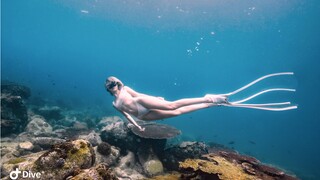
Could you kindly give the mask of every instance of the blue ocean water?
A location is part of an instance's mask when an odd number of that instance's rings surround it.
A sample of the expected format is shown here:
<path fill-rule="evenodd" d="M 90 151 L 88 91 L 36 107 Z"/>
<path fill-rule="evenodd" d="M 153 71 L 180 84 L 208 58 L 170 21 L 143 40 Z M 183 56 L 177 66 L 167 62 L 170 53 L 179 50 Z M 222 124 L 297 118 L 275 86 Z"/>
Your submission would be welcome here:
<path fill-rule="evenodd" d="M 184 138 L 203 141 L 221 143 L 242 153 L 254 156 L 265 163 L 274 165 L 292 172 L 302 179 L 320 179 L 320 174 L 318 170 L 320 140 L 320 113 L 319 109 L 320 95 L 320 73 L 319 69 L 320 51 L 320 22 L 318 18 L 320 14 L 320 2 L 315 0 L 303 1 L 294 0 L 290 1 L 283 0 L 257 1 L 246 0 L 242 2 L 217 0 L 189 1 L 141 1 L 137 0 L 127 1 L 106 1 L 94 0 L 72 1 L 52 0 L 42 1 L 2 0 L 1 7 L 1 79 L 17 82 L 29 86 L 32 91 L 32 98 L 39 97 L 54 103 L 65 104 L 72 108 L 102 115 L 110 115 L 118 113 L 111 107 L 112 98 L 104 89 L 105 78 L 111 75 L 117 76 L 127 85 L 140 92 L 164 97 L 169 100 L 175 100 L 180 98 L 202 96 L 207 93 L 228 93 L 265 74 L 290 71 L 294 72 L 295 76 L 279 77 L 266 80 L 231 98 L 238 99 L 264 89 L 278 87 L 297 88 L 296 93 L 272 93 L 256 98 L 254 102 L 274 102 L 290 100 L 299 106 L 297 110 L 274 112 L 248 109 L 220 107 L 207 109 L 161 121 L 182 130 Z"/>

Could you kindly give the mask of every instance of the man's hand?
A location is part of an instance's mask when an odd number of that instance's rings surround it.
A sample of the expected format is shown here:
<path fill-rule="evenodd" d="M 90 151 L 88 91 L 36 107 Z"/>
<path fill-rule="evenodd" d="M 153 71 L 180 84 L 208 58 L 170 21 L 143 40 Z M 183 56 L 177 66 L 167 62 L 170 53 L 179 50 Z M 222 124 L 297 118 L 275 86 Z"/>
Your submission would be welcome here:
<path fill-rule="evenodd" d="M 146 130 L 145 129 L 144 126 L 142 129 L 140 126 L 139 130 L 142 132 Z"/>

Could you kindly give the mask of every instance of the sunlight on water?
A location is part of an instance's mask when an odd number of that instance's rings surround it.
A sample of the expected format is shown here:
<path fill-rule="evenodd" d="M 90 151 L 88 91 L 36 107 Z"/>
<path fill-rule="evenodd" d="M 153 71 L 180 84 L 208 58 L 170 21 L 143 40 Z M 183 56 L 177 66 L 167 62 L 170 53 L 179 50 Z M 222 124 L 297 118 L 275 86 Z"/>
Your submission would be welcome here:
<path fill-rule="evenodd" d="M 98 0 L 93 1 L 89 0 L 81 1 L 66 1 L 58 0 L 63 4 L 85 14 L 92 13 L 91 15 L 112 20 L 117 20 L 126 23 L 138 25 L 145 27 L 152 27 L 159 28 L 159 30 L 177 28 L 188 28 L 195 29 L 218 25 L 231 26 L 236 26 L 254 23 L 263 23 L 270 20 L 275 20 L 284 16 L 293 11 L 300 2 L 296 0 L 289 1 L 285 0 L 251 1 L 253 0 L 238 1 L 234 0 L 227 1 L 223 0 L 203 0 L 199 1 L 185 0 L 187 1 L 173 0 L 147 1 L 139 0 L 125 0 L 121 1 L 115 0 L 104 1 Z"/>

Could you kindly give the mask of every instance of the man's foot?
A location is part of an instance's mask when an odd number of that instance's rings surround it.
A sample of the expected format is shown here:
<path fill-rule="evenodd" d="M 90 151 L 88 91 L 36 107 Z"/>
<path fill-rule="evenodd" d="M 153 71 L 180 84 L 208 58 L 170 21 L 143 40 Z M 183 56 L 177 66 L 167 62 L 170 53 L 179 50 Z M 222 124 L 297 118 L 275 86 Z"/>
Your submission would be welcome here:
<path fill-rule="evenodd" d="M 227 96 L 215 94 L 206 94 L 205 97 L 208 101 L 210 103 L 212 103 L 218 105 L 224 104 L 228 104 L 228 100 Z"/>

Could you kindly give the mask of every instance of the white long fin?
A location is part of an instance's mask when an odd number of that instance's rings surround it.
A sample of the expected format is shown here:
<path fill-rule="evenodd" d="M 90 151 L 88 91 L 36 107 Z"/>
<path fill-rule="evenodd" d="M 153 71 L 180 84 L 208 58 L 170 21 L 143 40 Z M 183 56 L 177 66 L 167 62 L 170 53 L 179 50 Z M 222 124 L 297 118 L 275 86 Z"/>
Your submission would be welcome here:
<path fill-rule="evenodd" d="M 234 105 L 249 106 L 264 107 L 273 106 L 288 105 L 292 104 L 290 103 L 292 102 L 281 102 L 279 103 L 270 103 L 256 104 L 236 104 L 230 103 L 230 105 Z"/>
<path fill-rule="evenodd" d="M 234 104 L 239 104 L 243 102 L 245 102 L 253 98 L 265 93 L 273 91 L 288 91 L 295 92 L 295 89 L 278 88 L 272 88 L 274 89 L 268 89 L 257 93 L 249 97 L 238 101 L 232 102 Z"/>
<path fill-rule="evenodd" d="M 255 106 L 245 105 L 238 104 L 234 105 L 225 105 L 223 106 L 236 107 L 247 108 L 258 109 L 262 110 L 275 111 L 284 111 L 288 110 L 297 109 L 297 106 L 293 106 L 285 107 L 277 108 L 265 107 Z"/>
<path fill-rule="evenodd" d="M 251 86 L 264 79 L 275 76 L 286 75 L 292 75 L 295 73 L 291 72 L 280 72 L 282 73 L 278 73 L 270 74 L 266 75 L 259 78 L 244 86 L 232 92 L 225 94 L 224 95 L 228 96 L 233 95 Z"/>

